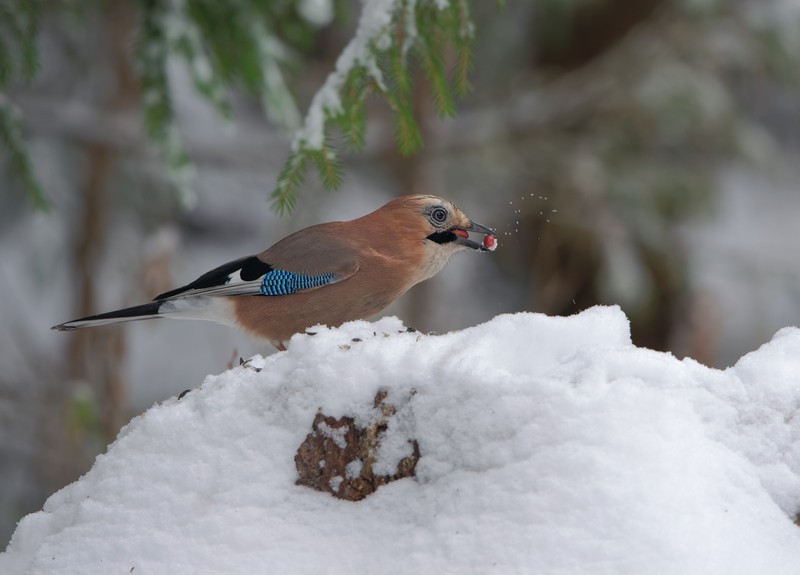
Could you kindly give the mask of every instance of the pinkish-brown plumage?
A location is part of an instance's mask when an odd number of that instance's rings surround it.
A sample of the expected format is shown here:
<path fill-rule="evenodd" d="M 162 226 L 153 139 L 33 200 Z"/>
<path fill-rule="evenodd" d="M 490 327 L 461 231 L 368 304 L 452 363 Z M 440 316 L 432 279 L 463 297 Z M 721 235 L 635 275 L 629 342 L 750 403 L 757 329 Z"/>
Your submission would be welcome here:
<path fill-rule="evenodd" d="M 453 253 L 465 249 L 484 251 L 489 243 L 478 243 L 468 239 L 468 230 L 492 235 L 491 230 L 473 222 L 453 204 L 438 197 L 413 195 L 395 199 L 372 213 L 352 221 L 324 223 L 295 232 L 259 254 L 231 262 L 209 272 L 186 286 L 161 295 L 149 304 L 65 323 L 53 328 L 66 330 L 117 322 L 164 317 L 183 319 L 205 319 L 237 325 L 252 334 L 270 341 L 279 348 L 294 334 L 318 324 L 337 326 L 345 322 L 374 316 L 414 285 L 439 273 Z M 274 289 L 264 287 L 265 277 L 276 282 Z"/>

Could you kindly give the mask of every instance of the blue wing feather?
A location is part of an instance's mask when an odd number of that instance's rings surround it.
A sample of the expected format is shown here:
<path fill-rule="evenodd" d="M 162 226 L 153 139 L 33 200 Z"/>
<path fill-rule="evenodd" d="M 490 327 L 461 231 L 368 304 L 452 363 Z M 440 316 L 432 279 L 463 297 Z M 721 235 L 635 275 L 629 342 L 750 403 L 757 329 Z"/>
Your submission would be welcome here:
<path fill-rule="evenodd" d="M 336 274 L 332 273 L 327 273 L 314 276 L 310 276 L 282 270 L 271 270 L 262 277 L 260 291 L 262 295 L 270 296 L 294 294 L 299 291 L 320 287 L 328 284 L 334 282 L 336 278 Z"/>

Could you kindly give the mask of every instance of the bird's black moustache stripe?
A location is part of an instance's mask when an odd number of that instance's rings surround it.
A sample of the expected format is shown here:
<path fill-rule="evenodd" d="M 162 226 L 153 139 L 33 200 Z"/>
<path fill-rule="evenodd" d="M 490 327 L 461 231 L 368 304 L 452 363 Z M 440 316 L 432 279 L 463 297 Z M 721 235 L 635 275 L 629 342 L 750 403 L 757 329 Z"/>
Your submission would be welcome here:
<path fill-rule="evenodd" d="M 449 230 L 448 231 L 438 232 L 429 235 L 425 238 L 439 244 L 443 244 L 452 242 L 456 240 L 456 234 Z"/>

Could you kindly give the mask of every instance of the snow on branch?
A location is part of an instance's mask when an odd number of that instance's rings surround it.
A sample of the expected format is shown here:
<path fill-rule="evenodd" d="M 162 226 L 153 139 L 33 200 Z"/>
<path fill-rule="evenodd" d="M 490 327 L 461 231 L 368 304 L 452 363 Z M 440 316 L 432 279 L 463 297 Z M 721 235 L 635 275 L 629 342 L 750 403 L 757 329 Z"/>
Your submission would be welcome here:
<path fill-rule="evenodd" d="M 316 7 L 306 4 L 303 10 L 296 10 L 293 2 L 276 7 L 268 3 L 201 2 L 190 0 L 175 0 L 165 3 L 141 2 L 140 21 L 137 43 L 137 62 L 143 88 L 143 104 L 145 125 L 151 138 L 161 146 L 166 158 L 169 178 L 183 203 L 190 206 L 193 201 L 190 185 L 191 165 L 179 134 L 168 65 L 175 56 L 185 64 L 195 91 L 204 98 L 221 117 L 227 118 L 232 114 L 228 96 L 229 88 L 237 84 L 260 96 L 267 116 L 291 130 L 298 129 L 300 118 L 282 69 L 293 57 L 291 40 L 278 34 L 279 30 L 291 29 L 295 31 L 295 42 L 301 42 L 300 38 L 310 38 L 317 26 L 326 24 L 328 17 L 324 4 Z"/>
<path fill-rule="evenodd" d="M 291 209 L 295 204 L 298 188 L 303 182 L 309 161 L 315 164 L 326 187 L 337 189 L 342 179 L 337 154 L 329 138 L 329 125 L 333 122 L 339 129 L 346 146 L 360 150 L 365 144 L 366 123 L 364 105 L 367 96 L 373 93 L 381 94 L 395 113 L 395 138 L 401 153 L 410 154 L 422 146 L 421 134 L 414 116 L 411 89 L 411 62 L 418 62 L 430 83 L 437 112 L 442 117 L 454 116 L 455 110 L 454 85 L 456 94 L 462 95 L 469 89 L 467 75 L 471 67 L 471 51 L 474 29 L 467 0 L 365 0 L 355 34 L 339 56 L 334 69 L 314 97 L 302 126 L 295 134 L 291 156 L 287 161 L 273 193 L 274 207 L 280 212 Z M 453 75 L 448 73 L 444 58 L 452 50 L 456 59 Z"/>

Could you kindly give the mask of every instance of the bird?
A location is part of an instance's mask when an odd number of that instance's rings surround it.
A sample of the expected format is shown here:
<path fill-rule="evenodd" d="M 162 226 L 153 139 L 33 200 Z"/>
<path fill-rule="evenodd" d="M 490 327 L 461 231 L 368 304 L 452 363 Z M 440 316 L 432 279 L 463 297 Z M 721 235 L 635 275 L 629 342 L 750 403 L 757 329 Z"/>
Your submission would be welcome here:
<path fill-rule="evenodd" d="M 415 285 L 436 275 L 456 252 L 467 250 L 483 252 L 496 250 L 497 244 L 494 230 L 473 221 L 452 202 L 433 195 L 405 195 L 392 200 L 373 212 L 353 220 L 322 223 L 294 232 L 260 253 L 240 258 L 215 268 L 186 285 L 158 295 L 152 302 L 70 321 L 54 326 L 54 330 L 66 331 L 122 322 L 160 318 L 209 320 L 238 327 L 257 338 L 265 339 L 282 352 L 292 336 L 320 324 L 335 328 L 348 321 L 367 319 L 377 314 Z M 480 243 L 470 238 L 470 232 L 485 235 Z"/>

